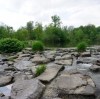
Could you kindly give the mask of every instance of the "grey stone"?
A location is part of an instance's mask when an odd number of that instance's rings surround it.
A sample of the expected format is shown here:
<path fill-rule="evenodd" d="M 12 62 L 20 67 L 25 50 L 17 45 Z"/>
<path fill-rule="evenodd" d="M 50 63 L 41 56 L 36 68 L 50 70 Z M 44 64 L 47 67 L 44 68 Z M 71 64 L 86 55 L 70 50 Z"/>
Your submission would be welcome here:
<path fill-rule="evenodd" d="M 68 60 L 63 60 L 55 61 L 56 64 L 63 65 L 71 65 L 72 63 L 72 59 Z"/>
<path fill-rule="evenodd" d="M 16 62 L 15 61 L 14 65 L 18 70 L 22 70 L 30 68 L 27 66 L 32 62 L 30 61 L 26 61 L 20 60 L 22 61 Z"/>
<path fill-rule="evenodd" d="M 91 56 L 90 52 L 83 52 L 82 54 L 81 52 L 81 57 L 91 57 Z"/>
<path fill-rule="evenodd" d="M 59 78 L 58 76 L 57 82 L 58 90 L 58 94 L 63 95 L 64 94 L 68 95 L 66 94 L 75 94 L 90 95 L 95 95 L 94 91 L 94 87 L 95 87 L 94 83 L 90 77 L 89 76 L 85 76 L 80 73 L 76 71 L 77 72 L 73 71 L 69 70 L 71 71 L 64 71 L 60 76 Z M 88 77 L 88 81 L 87 79 Z"/>
<path fill-rule="evenodd" d="M 30 80 L 24 80 L 15 82 L 12 87 L 11 92 L 11 99 L 39 99 L 40 98 L 42 93 L 45 88 L 45 84 L 44 86 L 38 79 L 32 79 Z"/>
<path fill-rule="evenodd" d="M 94 72 L 100 72 L 100 66 L 93 66 L 89 68 L 91 69 L 90 70 Z"/>
<path fill-rule="evenodd" d="M 32 60 L 33 63 L 41 64 L 50 62 L 50 60 L 44 57 L 37 56 L 39 57 L 34 57 Z"/>
<path fill-rule="evenodd" d="M 39 76 L 37 78 L 42 81 L 49 82 L 55 77 L 61 68 L 63 68 L 63 66 L 62 65 L 58 66 L 60 65 L 56 66 L 47 67 L 45 71 Z"/>
<path fill-rule="evenodd" d="M 5 97 L 0 97 L 0 99 L 10 99 L 10 97 L 8 96 L 3 96 Z"/>
<path fill-rule="evenodd" d="M 5 85 L 6 85 L 11 82 L 12 78 L 11 76 L 1 76 L 0 79 L 0 87 L 4 86 Z"/>
<path fill-rule="evenodd" d="M 70 55 L 65 55 L 61 56 L 58 56 L 54 59 L 57 60 L 65 60 L 72 59 L 72 56 Z"/>
<path fill-rule="evenodd" d="M 19 81 L 28 79 L 28 76 L 26 74 L 22 73 L 16 73 L 15 72 L 13 81 Z"/>
<path fill-rule="evenodd" d="M 4 96 L 4 95 L 1 91 L 0 93 L 0 97 Z"/>

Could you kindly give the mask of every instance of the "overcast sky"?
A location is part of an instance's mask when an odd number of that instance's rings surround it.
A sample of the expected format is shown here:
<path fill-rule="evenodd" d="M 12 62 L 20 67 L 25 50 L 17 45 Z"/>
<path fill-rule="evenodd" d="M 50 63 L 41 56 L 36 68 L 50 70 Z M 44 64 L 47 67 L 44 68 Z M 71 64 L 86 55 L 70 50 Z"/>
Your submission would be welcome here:
<path fill-rule="evenodd" d="M 93 24 L 97 26 L 100 26 L 100 0 L 0 0 L 0 22 L 2 22 L 10 26 L 14 27 L 14 29 L 18 29 L 21 26 L 25 26 L 28 21 L 41 22 L 42 22 L 43 25 L 49 24 L 51 21 L 51 16 L 55 15 L 55 14 L 59 16 L 60 17 L 63 24 L 64 25 L 68 26 L 72 26 L 77 27 L 81 25 Z"/>

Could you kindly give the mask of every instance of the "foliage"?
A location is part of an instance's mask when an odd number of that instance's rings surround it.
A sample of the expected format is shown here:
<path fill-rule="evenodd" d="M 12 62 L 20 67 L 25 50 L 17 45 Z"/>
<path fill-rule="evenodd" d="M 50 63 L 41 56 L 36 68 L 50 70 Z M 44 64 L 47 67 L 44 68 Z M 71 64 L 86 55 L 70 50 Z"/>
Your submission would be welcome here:
<path fill-rule="evenodd" d="M 60 18 L 59 16 L 55 15 L 53 16 L 51 16 L 51 17 L 53 24 L 54 27 L 59 27 L 61 23 Z"/>
<path fill-rule="evenodd" d="M 46 67 L 45 65 L 42 65 L 36 68 L 36 72 L 35 76 L 37 77 L 38 76 L 45 71 Z"/>
<path fill-rule="evenodd" d="M 33 41 L 32 50 L 35 51 L 43 51 L 44 50 L 44 46 L 42 42 L 40 41 L 35 41 L 34 43 Z"/>
<path fill-rule="evenodd" d="M 89 24 L 85 26 L 81 26 L 76 28 L 73 26 L 68 26 L 70 27 L 65 26 L 61 26 L 61 20 L 59 16 L 55 15 L 51 16 L 52 21 L 50 21 L 52 22 L 43 27 L 42 24 L 42 23 L 37 22 L 36 21 L 35 26 L 33 21 L 30 21 L 26 23 L 26 26 L 22 27 L 20 27 L 17 31 L 13 30 L 13 27 L 5 25 L 6 24 L 0 23 L 0 39 L 9 38 L 13 38 L 23 41 L 28 41 L 32 40 L 33 41 L 38 40 L 43 42 L 46 46 L 51 47 L 62 47 L 77 46 L 78 43 L 84 41 L 89 45 L 99 45 L 100 43 L 100 26 L 96 27 L 95 25 L 91 24 Z M 31 46 L 33 44 L 29 44 L 31 48 Z"/>
<path fill-rule="evenodd" d="M 85 51 L 87 46 L 85 42 L 81 42 L 77 45 L 77 49 L 80 53 L 81 52 Z"/>
<path fill-rule="evenodd" d="M 16 39 L 6 38 L 1 40 L 0 41 L 0 53 L 6 53 L 17 52 L 21 51 L 24 47 L 24 44 L 20 41 Z"/>
<path fill-rule="evenodd" d="M 14 58 L 12 57 L 7 60 L 11 61 L 14 61 Z"/>

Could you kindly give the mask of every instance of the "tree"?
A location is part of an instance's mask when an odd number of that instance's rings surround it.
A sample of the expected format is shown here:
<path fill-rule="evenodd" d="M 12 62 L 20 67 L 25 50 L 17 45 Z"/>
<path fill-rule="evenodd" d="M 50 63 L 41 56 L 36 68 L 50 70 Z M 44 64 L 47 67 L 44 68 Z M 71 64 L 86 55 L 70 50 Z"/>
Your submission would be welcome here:
<path fill-rule="evenodd" d="M 33 21 L 29 21 L 28 23 L 27 21 L 27 25 L 26 28 L 28 31 L 30 35 L 30 39 L 32 39 L 33 31 L 34 26 L 33 25 Z"/>
<path fill-rule="evenodd" d="M 53 16 L 51 16 L 54 28 L 55 27 L 59 27 L 61 23 L 60 18 L 59 16 L 55 15 Z"/>
<path fill-rule="evenodd" d="M 41 40 L 43 29 L 42 24 L 37 22 L 36 22 L 33 32 L 36 40 Z"/>

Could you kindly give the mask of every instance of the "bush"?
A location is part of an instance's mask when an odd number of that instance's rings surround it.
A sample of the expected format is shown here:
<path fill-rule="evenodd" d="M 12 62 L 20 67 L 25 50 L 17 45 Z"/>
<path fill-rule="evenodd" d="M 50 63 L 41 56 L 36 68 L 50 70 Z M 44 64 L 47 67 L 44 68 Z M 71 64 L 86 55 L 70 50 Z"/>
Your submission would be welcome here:
<path fill-rule="evenodd" d="M 36 68 L 36 72 L 35 76 L 37 77 L 38 76 L 45 71 L 46 67 L 45 65 L 42 65 Z"/>
<path fill-rule="evenodd" d="M 43 51 L 44 50 L 44 46 L 42 42 L 38 41 L 35 41 L 32 46 L 32 50 L 35 51 Z"/>
<path fill-rule="evenodd" d="M 8 53 L 17 52 L 21 51 L 24 47 L 24 44 L 20 41 L 16 39 L 6 38 L 1 40 L 0 41 L 0 53 Z"/>
<path fill-rule="evenodd" d="M 77 46 L 77 50 L 81 52 L 86 51 L 87 44 L 84 42 L 80 42 Z"/>

